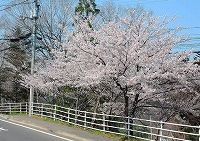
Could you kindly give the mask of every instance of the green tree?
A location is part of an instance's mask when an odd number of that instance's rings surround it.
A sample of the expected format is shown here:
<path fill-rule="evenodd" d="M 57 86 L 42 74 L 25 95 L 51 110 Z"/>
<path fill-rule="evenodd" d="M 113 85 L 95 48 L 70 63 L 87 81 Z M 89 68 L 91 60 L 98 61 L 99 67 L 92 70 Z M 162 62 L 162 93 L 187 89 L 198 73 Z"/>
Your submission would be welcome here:
<path fill-rule="evenodd" d="M 94 16 L 98 14 L 100 11 L 100 10 L 96 8 L 97 4 L 96 6 L 95 0 L 79 0 L 79 2 L 75 9 L 75 13 L 81 15 L 83 19 L 89 19 L 87 18 L 91 15 Z"/>
<path fill-rule="evenodd" d="M 92 24 L 90 20 L 89 19 L 90 16 L 97 16 L 95 15 L 99 14 L 100 10 L 96 8 L 97 6 L 95 2 L 95 0 L 79 0 L 79 2 L 75 9 L 75 14 L 79 16 L 80 19 L 81 17 L 81 20 L 86 20 L 86 23 L 87 21 L 89 27 L 92 28 Z"/>

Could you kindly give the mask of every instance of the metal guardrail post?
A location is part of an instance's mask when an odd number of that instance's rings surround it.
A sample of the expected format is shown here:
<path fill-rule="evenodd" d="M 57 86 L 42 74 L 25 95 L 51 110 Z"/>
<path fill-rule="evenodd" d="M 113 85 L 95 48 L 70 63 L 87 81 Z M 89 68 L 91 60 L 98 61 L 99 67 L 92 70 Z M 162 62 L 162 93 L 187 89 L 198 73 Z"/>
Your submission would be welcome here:
<path fill-rule="evenodd" d="M 67 121 L 69 122 L 70 120 L 70 115 L 69 117 L 70 110 L 69 108 L 67 113 L 68 115 Z"/>
<path fill-rule="evenodd" d="M 41 117 L 43 117 L 43 110 L 44 106 L 42 102 L 41 107 L 41 111 L 40 115 L 41 113 Z"/>
<path fill-rule="evenodd" d="M 84 115 L 84 126 L 86 129 L 87 123 L 87 114 L 85 110 Z"/>
<path fill-rule="evenodd" d="M 26 101 L 25 106 L 26 114 L 28 113 L 27 110 L 28 112 L 27 108 L 28 110 L 27 103 Z"/>
<path fill-rule="evenodd" d="M 103 131 L 107 130 L 106 129 L 105 116 L 104 112 L 103 114 Z"/>
<path fill-rule="evenodd" d="M 150 129 L 150 139 L 153 140 L 152 132 L 153 134 L 153 132 L 151 127 Z M 152 128 L 152 124 L 151 120 L 152 120 L 150 115 L 150 128 L 151 126 Z"/>
<path fill-rule="evenodd" d="M 77 108 L 75 111 L 75 123 L 77 123 Z"/>
<path fill-rule="evenodd" d="M 11 103 L 9 103 L 9 111 L 11 115 Z"/>
<path fill-rule="evenodd" d="M 130 118 L 129 117 L 125 117 L 124 119 L 125 123 L 125 130 L 126 134 L 125 134 L 129 139 L 130 133 Z"/>
<path fill-rule="evenodd" d="M 34 105 L 32 101 L 31 104 L 31 113 L 30 113 L 32 116 L 34 111 L 33 110 L 34 108 L 33 107 Z"/>
<path fill-rule="evenodd" d="M 58 106 L 54 105 L 54 112 L 53 116 L 54 122 L 56 119 L 56 113 L 57 107 Z"/>
<path fill-rule="evenodd" d="M 130 119 L 131 118 L 127 117 L 128 118 L 127 122 L 128 120 L 127 125 L 127 135 L 129 139 L 130 133 Z"/>
<path fill-rule="evenodd" d="M 199 141 L 200 141 L 200 125 L 199 127 Z"/>
<path fill-rule="evenodd" d="M 20 104 L 20 115 L 21 113 L 22 106 L 20 102 Z"/>
<path fill-rule="evenodd" d="M 160 141 L 162 141 L 162 137 L 163 133 L 162 132 L 163 126 L 163 122 L 161 120 L 160 125 L 160 129 L 161 127 L 160 132 Z"/>

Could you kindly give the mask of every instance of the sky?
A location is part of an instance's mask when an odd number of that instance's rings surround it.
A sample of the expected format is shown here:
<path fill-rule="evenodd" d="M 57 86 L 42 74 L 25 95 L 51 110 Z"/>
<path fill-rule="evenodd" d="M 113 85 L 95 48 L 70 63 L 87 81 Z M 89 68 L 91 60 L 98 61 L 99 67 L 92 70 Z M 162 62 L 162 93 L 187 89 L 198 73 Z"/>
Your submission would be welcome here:
<path fill-rule="evenodd" d="M 180 27 L 187 28 L 182 31 L 183 34 L 192 38 L 192 40 L 182 45 L 177 49 L 180 50 L 200 50 L 200 0 L 96 0 L 97 7 L 98 6 L 103 6 L 106 2 L 107 1 L 111 1 L 118 6 L 127 8 L 130 7 L 134 7 L 138 5 L 142 6 L 143 7 L 148 10 L 150 10 L 156 15 L 162 17 L 176 17 L 176 18 L 175 22 L 171 25 L 169 26 L 176 27 Z M 0 15 L 1 15 L 3 11 L 1 11 L 1 5 L 6 4 L 12 0 L 0 0 Z"/>
<path fill-rule="evenodd" d="M 187 28 L 182 31 L 182 35 L 183 34 L 192 38 L 192 40 L 186 44 L 181 45 L 181 47 L 178 47 L 178 50 L 196 50 L 200 51 L 200 0 L 112 0 L 113 3 L 119 6 L 124 7 L 134 7 L 138 5 L 142 6 L 143 7 L 148 10 L 152 11 L 156 16 L 163 17 L 174 17 L 176 18 L 175 22 L 170 26 L 174 27 L 180 27 Z M 103 6 L 106 2 L 106 0 L 95 0 L 97 1 L 97 5 L 101 5 Z"/>
<path fill-rule="evenodd" d="M 172 17 L 175 16 L 177 21 L 177 24 L 182 25 L 188 27 L 199 26 L 200 28 L 200 0 L 112 0 L 115 4 L 124 7 L 134 7 L 138 5 L 139 4 L 145 8 L 145 9 L 153 11 L 153 13 L 154 13 L 159 16 L 168 16 Z M 97 2 L 97 4 L 101 5 L 105 3 L 107 1 L 105 0 L 96 0 Z"/>

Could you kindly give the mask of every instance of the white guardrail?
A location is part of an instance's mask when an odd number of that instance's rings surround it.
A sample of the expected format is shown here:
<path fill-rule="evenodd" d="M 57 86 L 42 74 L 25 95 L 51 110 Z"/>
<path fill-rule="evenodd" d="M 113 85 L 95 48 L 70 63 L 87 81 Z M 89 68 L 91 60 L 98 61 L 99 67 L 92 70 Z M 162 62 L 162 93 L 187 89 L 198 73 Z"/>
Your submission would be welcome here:
<path fill-rule="evenodd" d="M 89 128 L 102 131 L 121 135 L 149 141 L 200 141 L 200 126 L 195 126 L 180 124 L 166 122 L 150 120 L 135 118 L 103 114 L 77 110 L 59 106 L 55 105 L 40 103 L 33 103 L 32 114 L 38 116 L 51 118 L 55 120 L 58 120 L 87 128 Z M 23 113 L 28 113 L 28 103 L 5 103 L 0 105 L 0 113 L 4 114 Z"/>

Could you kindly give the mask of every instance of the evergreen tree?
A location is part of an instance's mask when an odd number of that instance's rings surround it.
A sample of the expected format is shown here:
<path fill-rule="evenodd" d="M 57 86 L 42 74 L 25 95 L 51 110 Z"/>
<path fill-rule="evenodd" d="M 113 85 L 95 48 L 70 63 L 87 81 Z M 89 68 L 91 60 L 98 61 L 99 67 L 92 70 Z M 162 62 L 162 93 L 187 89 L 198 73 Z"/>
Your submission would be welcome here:
<path fill-rule="evenodd" d="M 88 26 L 91 28 L 92 28 L 92 24 L 90 20 L 89 19 L 90 16 L 95 16 L 101 11 L 95 7 L 97 7 L 97 6 L 95 2 L 95 0 L 79 0 L 79 2 L 75 9 L 75 14 L 78 15 L 81 20 L 86 20 L 88 22 Z"/>
<path fill-rule="evenodd" d="M 96 8 L 96 5 L 95 0 L 79 0 L 79 2 L 76 8 L 75 9 L 75 13 L 81 15 L 83 19 L 89 19 L 87 18 L 91 15 L 94 16 L 98 14 L 100 11 L 100 10 Z"/>

